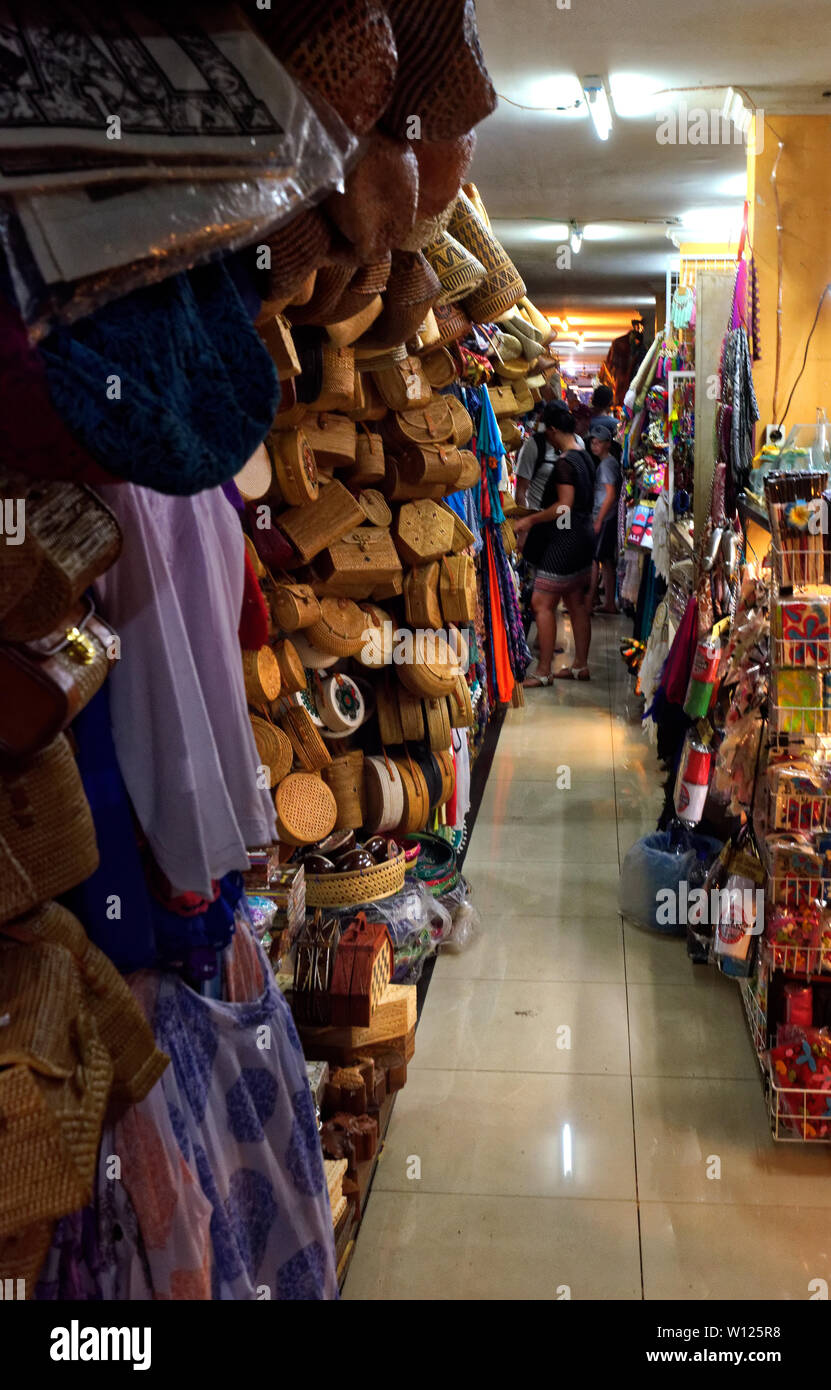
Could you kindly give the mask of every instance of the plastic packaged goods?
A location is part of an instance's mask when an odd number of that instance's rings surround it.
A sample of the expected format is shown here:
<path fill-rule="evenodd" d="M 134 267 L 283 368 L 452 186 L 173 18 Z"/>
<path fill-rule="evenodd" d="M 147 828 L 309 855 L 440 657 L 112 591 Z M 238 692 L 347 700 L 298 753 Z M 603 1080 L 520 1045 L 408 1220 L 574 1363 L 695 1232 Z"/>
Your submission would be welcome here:
<path fill-rule="evenodd" d="M 640 925 L 664 934 L 685 935 L 691 910 L 696 906 L 691 900 L 690 877 L 695 881 L 694 869 L 700 850 L 714 857 L 721 848 L 720 843 L 708 837 L 689 834 L 676 846 L 669 831 L 657 831 L 639 839 L 627 852 L 621 871 L 620 888 L 620 910 L 623 916 Z"/>
<path fill-rule="evenodd" d="M 675 787 L 675 809 L 679 820 L 690 826 L 698 824 L 703 816 L 713 764 L 713 754 L 695 734 L 688 732 L 682 750 Z"/>
<path fill-rule="evenodd" d="M 317 95 L 313 105 L 234 6 L 181 6 L 159 23 L 150 4 L 125 7 L 115 33 L 111 13 L 96 0 L 82 0 L 71 12 L 49 0 L 41 0 L 12 17 L 3 32 L 8 51 L 24 55 L 5 77 L 13 101 L 30 113 L 25 127 L 0 119 L 0 245 L 5 252 L 16 302 L 34 338 L 85 315 L 110 300 L 223 252 L 266 239 L 303 209 L 344 184 L 344 171 L 357 151 L 357 140 Z M 49 74 L 52 102 L 34 109 L 29 96 L 36 82 L 30 61 Z"/>

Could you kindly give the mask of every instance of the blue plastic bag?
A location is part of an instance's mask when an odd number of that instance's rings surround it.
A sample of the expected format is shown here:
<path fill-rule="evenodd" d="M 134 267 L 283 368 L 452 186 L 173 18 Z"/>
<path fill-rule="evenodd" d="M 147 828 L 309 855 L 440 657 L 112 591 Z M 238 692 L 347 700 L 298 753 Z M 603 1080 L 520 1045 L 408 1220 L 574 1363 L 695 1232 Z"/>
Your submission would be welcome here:
<path fill-rule="evenodd" d="M 657 831 L 641 838 L 627 851 L 620 875 L 620 911 L 623 916 L 659 933 L 682 936 L 687 934 L 684 908 L 685 898 L 680 885 L 688 881 L 700 850 L 706 850 L 713 858 L 723 848 L 718 840 L 690 833 L 687 840 L 689 846 L 681 855 L 672 850 L 670 831 Z"/>

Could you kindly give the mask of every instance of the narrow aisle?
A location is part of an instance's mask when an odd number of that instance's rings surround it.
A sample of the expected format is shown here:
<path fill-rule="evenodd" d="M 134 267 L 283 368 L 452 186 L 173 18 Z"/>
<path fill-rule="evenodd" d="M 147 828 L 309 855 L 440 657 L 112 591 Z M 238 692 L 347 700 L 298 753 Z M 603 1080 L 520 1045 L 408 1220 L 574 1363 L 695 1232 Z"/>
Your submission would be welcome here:
<path fill-rule="evenodd" d="M 828 1211 L 828 1155 L 772 1143 L 737 987 L 711 970 L 691 966 L 683 943 L 622 925 L 617 910 L 619 863 L 632 841 L 653 828 L 662 800 L 655 756 L 637 724 L 628 721 L 629 682 L 618 652 L 628 622 L 598 619 L 594 625 L 591 681 L 526 692 L 527 706 L 506 718 L 465 866 L 484 923 L 481 937 L 463 956 L 440 956 L 429 990 L 407 1086 L 399 1096 L 344 1292 L 347 1299 L 657 1299 L 804 1298 L 810 1272 L 828 1278 Z"/>

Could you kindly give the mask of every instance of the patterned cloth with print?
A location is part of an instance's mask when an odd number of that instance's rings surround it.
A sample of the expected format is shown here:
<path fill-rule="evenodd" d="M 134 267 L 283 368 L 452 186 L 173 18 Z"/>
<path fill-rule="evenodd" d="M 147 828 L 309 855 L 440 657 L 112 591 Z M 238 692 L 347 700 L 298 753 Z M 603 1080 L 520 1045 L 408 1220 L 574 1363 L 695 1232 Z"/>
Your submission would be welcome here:
<path fill-rule="evenodd" d="M 258 1299 L 324 1300 L 338 1297 L 332 1221 L 315 1114 L 302 1051 L 291 1014 L 241 912 L 225 969 L 229 995 L 241 1002 L 218 1001 L 199 995 L 175 975 L 140 971 L 131 981 L 134 994 L 152 1024 L 158 1043 L 171 1057 L 171 1066 L 144 1102 L 131 1108 L 114 1126 L 114 1151 L 120 1158 L 123 1185 L 135 1210 L 156 1299 Z M 246 979 L 257 986 L 254 995 L 241 985 Z"/>

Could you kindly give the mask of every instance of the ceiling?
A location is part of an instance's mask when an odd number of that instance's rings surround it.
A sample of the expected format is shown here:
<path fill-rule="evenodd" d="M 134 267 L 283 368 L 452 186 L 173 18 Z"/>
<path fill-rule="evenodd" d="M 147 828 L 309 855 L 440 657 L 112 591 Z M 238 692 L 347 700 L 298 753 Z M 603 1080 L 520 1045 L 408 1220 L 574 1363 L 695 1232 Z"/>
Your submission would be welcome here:
<path fill-rule="evenodd" d="M 677 142 L 698 111 L 721 113 L 727 87 L 741 88 L 746 103 L 775 118 L 775 112 L 831 114 L 831 5 L 828 0 L 799 0 L 799 5 L 783 7 L 780 0 L 750 0 L 731 6 L 719 0 L 523 0 L 476 0 L 479 30 L 486 61 L 500 99 L 496 112 L 478 128 L 478 144 L 471 177 L 480 189 L 496 232 L 519 267 L 532 296 L 547 313 L 615 311 L 605 335 L 613 334 L 613 323 L 653 304 L 676 249 L 666 232 L 668 223 L 688 241 L 735 240 L 743 204 L 746 150 L 734 127 L 718 125 L 703 144 Z M 614 126 L 606 143 L 598 139 L 584 105 L 561 112 L 545 108 L 575 101 L 564 80 L 600 74 L 611 90 Z M 586 229 L 582 247 L 567 266 L 558 248 L 568 243 L 567 229 L 572 219 Z"/>

